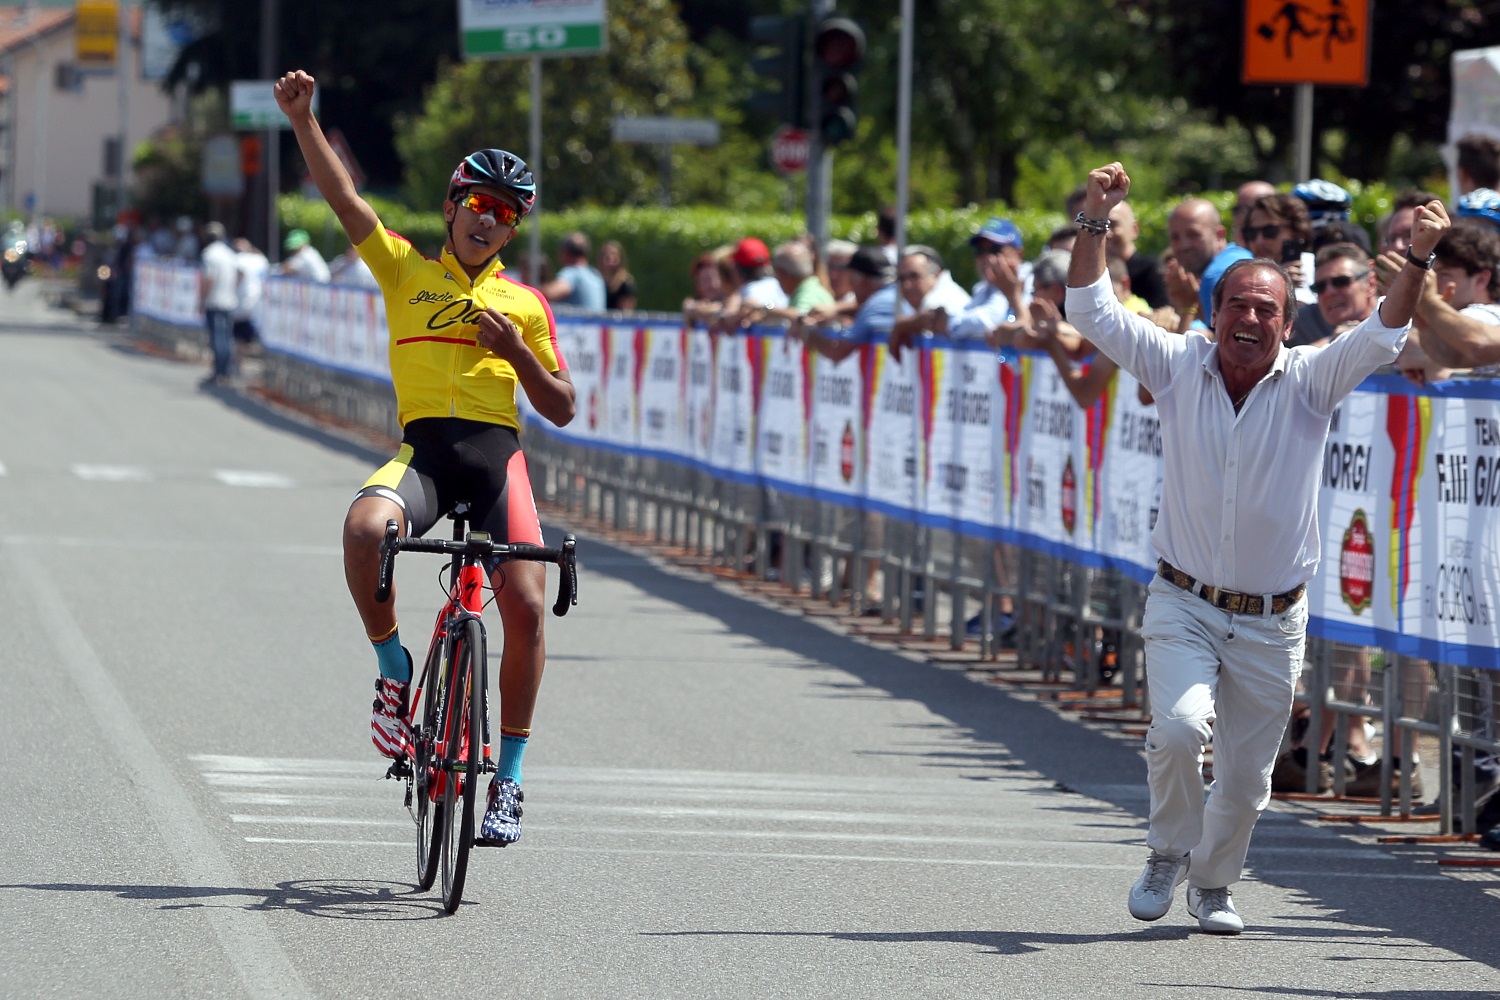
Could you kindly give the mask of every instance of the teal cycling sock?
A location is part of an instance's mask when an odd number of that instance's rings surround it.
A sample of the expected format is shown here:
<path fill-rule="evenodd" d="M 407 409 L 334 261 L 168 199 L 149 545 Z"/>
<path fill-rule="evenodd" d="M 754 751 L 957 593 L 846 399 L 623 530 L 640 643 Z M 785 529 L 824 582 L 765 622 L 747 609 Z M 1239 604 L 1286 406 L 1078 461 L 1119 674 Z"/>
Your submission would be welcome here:
<path fill-rule="evenodd" d="M 404 683 L 411 681 L 412 668 L 410 659 L 400 642 L 398 630 L 394 628 L 387 637 L 378 641 L 371 639 L 376 653 L 381 676 Z"/>
<path fill-rule="evenodd" d="M 496 774 L 496 780 L 509 777 L 519 786 L 522 781 L 522 758 L 529 739 L 530 730 L 501 726 L 500 757 Z"/>

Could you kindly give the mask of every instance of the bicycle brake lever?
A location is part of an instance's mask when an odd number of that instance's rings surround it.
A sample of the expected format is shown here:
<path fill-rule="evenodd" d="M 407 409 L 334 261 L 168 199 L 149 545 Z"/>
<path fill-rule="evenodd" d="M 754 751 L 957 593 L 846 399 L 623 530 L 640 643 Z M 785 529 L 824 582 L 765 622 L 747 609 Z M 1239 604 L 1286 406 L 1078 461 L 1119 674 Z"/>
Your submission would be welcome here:
<path fill-rule="evenodd" d="M 387 521 L 384 538 L 381 544 L 381 557 L 377 587 L 375 593 L 375 602 L 383 604 L 389 600 L 391 592 L 391 579 L 396 549 L 394 543 L 399 534 L 399 524 L 394 518 Z"/>
<path fill-rule="evenodd" d="M 560 617 L 565 615 L 570 607 L 577 604 L 576 543 L 576 537 L 568 533 L 564 538 L 562 546 L 563 554 L 559 561 L 560 575 L 558 596 L 553 608 L 554 615 Z"/>

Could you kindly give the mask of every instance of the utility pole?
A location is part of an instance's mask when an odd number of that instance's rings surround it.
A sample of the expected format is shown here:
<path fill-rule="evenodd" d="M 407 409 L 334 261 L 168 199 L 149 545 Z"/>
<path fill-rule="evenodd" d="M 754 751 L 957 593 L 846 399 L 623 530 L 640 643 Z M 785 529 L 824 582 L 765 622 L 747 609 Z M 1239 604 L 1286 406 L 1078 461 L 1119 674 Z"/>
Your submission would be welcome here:
<path fill-rule="evenodd" d="M 267 127 L 262 145 L 264 159 L 262 166 L 265 196 L 265 254 L 272 263 L 279 262 L 280 255 L 279 223 L 276 204 L 279 195 L 280 127 Z M 280 78 L 277 72 L 276 38 L 278 29 L 278 0 L 261 0 L 260 75 L 261 80 L 270 81 Z M 254 231 L 249 225 L 246 231 Z"/>
<path fill-rule="evenodd" d="M 809 107 L 808 119 L 811 126 L 808 131 L 810 145 L 807 176 L 806 217 L 808 228 L 820 248 L 825 246 L 829 237 L 829 217 L 831 209 L 831 195 L 832 153 L 824 141 L 818 124 L 820 116 L 821 98 L 815 82 L 807 88 Z M 810 9 L 811 24 L 815 26 L 834 11 L 836 0 L 811 0 Z"/>

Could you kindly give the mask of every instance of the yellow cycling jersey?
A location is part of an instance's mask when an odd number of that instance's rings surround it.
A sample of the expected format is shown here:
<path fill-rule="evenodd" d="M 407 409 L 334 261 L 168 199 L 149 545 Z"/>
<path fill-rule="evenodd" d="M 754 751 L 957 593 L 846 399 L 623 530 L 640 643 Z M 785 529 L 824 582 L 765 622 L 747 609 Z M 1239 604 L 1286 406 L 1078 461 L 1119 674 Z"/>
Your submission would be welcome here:
<path fill-rule="evenodd" d="M 437 261 L 421 255 L 405 238 L 378 226 L 356 249 L 371 270 L 383 294 L 389 330 L 389 362 L 398 405 L 398 419 L 403 428 L 410 420 L 427 417 L 456 417 L 520 428 L 515 398 L 518 379 L 513 366 L 477 343 L 477 317 L 488 307 L 505 314 L 517 325 L 526 343 L 548 371 L 563 371 L 566 366 L 558 348 L 554 319 L 547 300 L 537 290 L 506 277 L 498 260 L 472 283 L 448 248 Z"/>

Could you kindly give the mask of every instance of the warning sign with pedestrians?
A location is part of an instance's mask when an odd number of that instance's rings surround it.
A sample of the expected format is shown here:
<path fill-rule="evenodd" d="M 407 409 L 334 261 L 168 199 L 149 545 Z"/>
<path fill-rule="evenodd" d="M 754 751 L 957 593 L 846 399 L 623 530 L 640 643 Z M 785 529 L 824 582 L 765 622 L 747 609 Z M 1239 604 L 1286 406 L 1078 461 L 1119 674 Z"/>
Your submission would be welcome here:
<path fill-rule="evenodd" d="M 1368 85 L 1370 42 L 1370 0 L 1246 0 L 1242 81 L 1247 84 L 1309 84 L 1362 87 Z"/>

